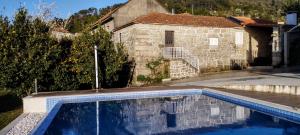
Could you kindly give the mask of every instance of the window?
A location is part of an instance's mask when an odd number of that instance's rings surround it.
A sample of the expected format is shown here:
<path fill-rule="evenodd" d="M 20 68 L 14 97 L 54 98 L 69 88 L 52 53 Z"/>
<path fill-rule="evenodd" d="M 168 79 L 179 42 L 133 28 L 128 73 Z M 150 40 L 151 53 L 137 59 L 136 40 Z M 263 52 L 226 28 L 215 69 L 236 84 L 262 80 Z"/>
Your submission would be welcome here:
<path fill-rule="evenodd" d="M 238 46 L 242 46 L 243 44 L 243 38 L 244 40 L 243 36 L 243 32 L 236 32 L 235 35 L 235 44 Z"/>
<path fill-rule="evenodd" d="M 173 47 L 174 45 L 174 31 L 165 31 L 165 46 L 168 47 Z"/>
<path fill-rule="evenodd" d="M 210 48 L 217 48 L 219 44 L 218 38 L 209 38 L 209 44 Z"/>

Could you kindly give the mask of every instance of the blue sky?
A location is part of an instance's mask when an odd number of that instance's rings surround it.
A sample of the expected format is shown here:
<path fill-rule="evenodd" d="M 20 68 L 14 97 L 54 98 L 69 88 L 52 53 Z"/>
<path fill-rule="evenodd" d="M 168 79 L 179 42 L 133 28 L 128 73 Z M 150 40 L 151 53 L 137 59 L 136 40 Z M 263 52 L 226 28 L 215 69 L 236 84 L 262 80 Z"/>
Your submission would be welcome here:
<path fill-rule="evenodd" d="M 20 6 L 25 6 L 28 10 L 30 15 L 34 15 L 37 14 L 37 5 L 41 2 L 49 4 L 54 3 L 53 14 L 54 16 L 62 18 L 66 18 L 72 14 L 82 9 L 87 9 L 90 7 L 94 7 L 98 9 L 104 7 L 118 3 L 123 3 L 127 1 L 128 0 L 0 0 L 0 14 L 6 16 L 8 16 L 11 20 L 14 15 L 16 11 Z"/>

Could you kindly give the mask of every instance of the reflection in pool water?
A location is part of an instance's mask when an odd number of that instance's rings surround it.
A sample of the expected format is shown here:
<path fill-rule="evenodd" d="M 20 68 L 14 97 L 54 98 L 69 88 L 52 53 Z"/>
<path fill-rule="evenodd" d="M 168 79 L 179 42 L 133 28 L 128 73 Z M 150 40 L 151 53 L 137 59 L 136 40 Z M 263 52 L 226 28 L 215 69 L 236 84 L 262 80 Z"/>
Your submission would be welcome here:
<path fill-rule="evenodd" d="M 300 125 L 282 120 L 239 106 L 202 95 L 196 95 L 194 96 L 188 96 L 167 98 L 141 99 L 118 101 L 100 102 L 73 104 L 64 104 L 46 132 L 47 135 L 133 135 L 164 134 L 184 134 L 207 135 L 251 135 L 255 134 L 264 135 L 300 135 Z"/>

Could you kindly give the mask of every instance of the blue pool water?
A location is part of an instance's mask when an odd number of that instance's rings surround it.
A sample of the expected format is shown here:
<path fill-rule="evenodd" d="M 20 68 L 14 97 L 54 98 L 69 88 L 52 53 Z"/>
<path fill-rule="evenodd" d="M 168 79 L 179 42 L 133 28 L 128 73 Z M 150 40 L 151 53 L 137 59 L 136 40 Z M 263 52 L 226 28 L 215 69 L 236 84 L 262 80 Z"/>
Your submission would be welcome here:
<path fill-rule="evenodd" d="M 257 112 L 253 110 L 236 105 L 216 99 L 202 95 L 196 95 L 194 96 L 185 96 L 149 99 L 140 99 L 117 101 L 103 101 L 87 103 L 67 104 L 63 104 L 58 113 L 50 125 L 45 134 L 48 135 L 147 135 L 154 134 L 171 135 L 175 134 L 208 135 L 300 135 L 300 125 Z"/>

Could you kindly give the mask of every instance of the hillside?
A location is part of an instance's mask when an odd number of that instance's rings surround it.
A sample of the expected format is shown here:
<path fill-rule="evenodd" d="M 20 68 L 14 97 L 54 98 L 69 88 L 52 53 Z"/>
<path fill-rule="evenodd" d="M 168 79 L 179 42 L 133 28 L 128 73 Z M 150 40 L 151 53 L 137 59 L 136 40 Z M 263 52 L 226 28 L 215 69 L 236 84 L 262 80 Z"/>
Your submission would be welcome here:
<path fill-rule="evenodd" d="M 196 15 L 202 15 L 225 16 L 247 16 L 256 18 L 260 18 L 276 20 L 282 15 L 282 10 L 283 12 L 281 5 L 282 5 L 281 0 L 255 0 L 251 1 L 247 0 L 158 0 L 161 4 L 171 11 L 174 9 L 176 14 L 177 13 L 182 13 L 187 12 L 192 14 L 193 13 Z"/>

